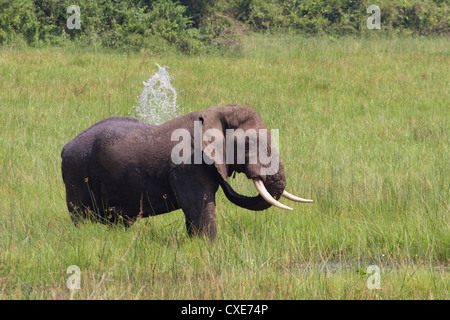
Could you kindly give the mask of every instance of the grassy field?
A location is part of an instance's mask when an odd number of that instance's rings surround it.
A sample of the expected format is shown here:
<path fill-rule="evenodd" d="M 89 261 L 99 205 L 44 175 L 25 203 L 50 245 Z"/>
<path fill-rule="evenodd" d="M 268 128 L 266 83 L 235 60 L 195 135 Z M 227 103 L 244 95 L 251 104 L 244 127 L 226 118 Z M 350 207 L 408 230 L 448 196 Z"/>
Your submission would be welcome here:
<path fill-rule="evenodd" d="M 0 48 L 0 299 L 449 299 L 449 257 L 450 249 L 449 214 L 449 132 L 450 40 L 442 38 L 353 39 L 249 36 L 242 52 L 223 56 L 185 56 L 174 54 L 155 56 L 147 52 L 125 53 L 73 48 L 23 49 Z M 285 167 L 289 192 L 315 200 L 314 204 L 293 204 L 294 212 L 283 212 L 272 208 L 263 212 L 253 212 L 238 208 L 227 201 L 221 190 L 217 193 L 218 237 L 215 243 L 187 236 L 182 211 L 139 221 L 128 230 L 87 223 L 75 228 L 67 212 L 60 166 L 60 151 L 65 144 L 90 125 L 112 115 L 130 115 L 143 88 L 142 82 L 158 70 L 154 63 L 169 66 L 183 113 L 222 104 L 238 103 L 258 109 L 269 128 L 280 129 L 280 155 Z M 66 285 L 69 265 L 78 265 L 81 271 L 81 289 L 70 291 Z M 381 288 L 369 290 L 367 268 L 370 264 L 380 267 Z M 250 182 L 238 175 L 231 183 L 239 193 L 254 195 L 256 191 Z"/>

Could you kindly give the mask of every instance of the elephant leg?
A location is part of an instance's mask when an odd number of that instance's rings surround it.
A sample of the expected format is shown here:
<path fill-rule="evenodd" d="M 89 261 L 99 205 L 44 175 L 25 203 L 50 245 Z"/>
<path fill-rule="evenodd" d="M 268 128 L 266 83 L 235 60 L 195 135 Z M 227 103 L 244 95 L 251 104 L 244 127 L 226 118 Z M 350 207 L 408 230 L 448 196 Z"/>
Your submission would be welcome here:
<path fill-rule="evenodd" d="M 76 225 L 83 220 L 87 219 L 91 219 L 98 220 L 99 216 L 99 213 L 103 210 L 101 202 L 100 194 L 96 185 L 87 182 L 83 180 L 83 182 L 78 181 L 74 183 L 66 182 L 66 201 L 68 210 L 71 218 L 75 225 Z"/>
<path fill-rule="evenodd" d="M 75 225 L 78 225 L 78 223 L 86 218 L 85 209 L 81 199 L 82 197 L 79 188 L 73 187 L 73 186 L 70 188 L 66 188 L 66 200 L 67 206 L 71 219 Z"/>
<path fill-rule="evenodd" d="M 196 204 L 187 206 L 183 205 L 182 208 L 185 215 L 187 232 L 190 236 L 195 235 L 204 235 L 211 240 L 215 239 L 217 233 L 216 220 L 215 201 L 208 201 L 207 198 L 211 196 L 214 197 L 214 195 L 206 195 L 203 197 L 207 199 L 198 200 Z"/>
<path fill-rule="evenodd" d="M 190 174 L 183 174 L 181 179 L 174 176 L 171 180 L 172 187 L 177 198 L 178 203 L 185 215 L 187 232 L 191 236 L 196 235 L 201 236 L 205 236 L 211 240 L 215 239 L 217 233 L 215 203 L 215 194 L 219 185 L 215 182 L 214 177 L 210 172 L 194 172 Z"/>

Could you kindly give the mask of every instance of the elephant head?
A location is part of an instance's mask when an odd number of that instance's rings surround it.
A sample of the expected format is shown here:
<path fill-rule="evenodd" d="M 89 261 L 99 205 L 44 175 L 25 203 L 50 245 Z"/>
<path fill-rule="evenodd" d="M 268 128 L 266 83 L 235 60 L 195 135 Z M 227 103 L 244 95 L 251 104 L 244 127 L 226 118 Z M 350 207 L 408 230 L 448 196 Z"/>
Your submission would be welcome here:
<path fill-rule="evenodd" d="M 214 164 L 220 176 L 220 184 L 227 198 L 233 203 L 241 207 L 251 210 L 263 210 L 273 205 L 282 209 L 291 210 L 293 209 L 277 201 L 282 196 L 293 201 L 302 202 L 312 202 L 312 200 L 300 198 L 293 195 L 284 190 L 286 186 L 286 179 L 283 165 L 280 160 L 271 134 L 259 113 L 254 109 L 239 105 L 230 105 L 212 107 L 202 112 L 199 119 L 202 123 L 203 140 L 201 149 L 214 159 Z M 252 179 L 259 194 L 253 197 L 246 197 L 235 192 L 226 181 L 227 177 L 231 176 L 233 172 L 244 173 L 248 179 Z M 213 149 L 215 153 L 211 154 Z"/>

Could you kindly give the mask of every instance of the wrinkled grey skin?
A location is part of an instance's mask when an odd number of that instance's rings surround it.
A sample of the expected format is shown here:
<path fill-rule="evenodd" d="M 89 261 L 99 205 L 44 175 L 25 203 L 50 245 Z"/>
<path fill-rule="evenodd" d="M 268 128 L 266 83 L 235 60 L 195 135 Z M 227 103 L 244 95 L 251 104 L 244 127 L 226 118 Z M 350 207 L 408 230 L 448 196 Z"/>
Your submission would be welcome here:
<path fill-rule="evenodd" d="M 254 197 L 245 197 L 235 192 L 225 180 L 235 172 L 243 172 L 250 179 L 261 179 L 272 197 L 279 199 L 285 187 L 286 183 L 283 165 L 279 162 L 279 170 L 275 175 L 260 175 L 261 164 L 227 164 L 174 164 L 171 159 L 171 150 L 180 141 L 171 141 L 171 134 L 175 129 L 186 128 L 194 138 L 194 121 L 202 121 L 202 131 L 213 128 L 219 129 L 225 135 L 226 129 L 263 129 L 268 129 L 257 111 L 251 108 L 239 105 L 229 105 L 212 107 L 203 111 L 196 111 L 176 118 L 158 126 L 153 126 L 133 118 L 121 117 L 111 117 L 92 126 L 69 142 L 62 150 L 62 174 L 66 189 L 67 206 L 72 219 L 75 223 L 80 219 L 88 218 L 105 223 L 112 223 L 121 220 L 127 225 L 133 223 L 138 216 L 145 217 L 169 212 L 181 208 L 185 215 L 187 231 L 190 235 L 195 234 L 204 235 L 213 240 L 216 236 L 215 194 L 220 184 L 226 196 L 232 203 L 250 210 L 263 210 L 271 206 L 259 194 Z M 269 138 L 268 149 L 271 148 Z"/>

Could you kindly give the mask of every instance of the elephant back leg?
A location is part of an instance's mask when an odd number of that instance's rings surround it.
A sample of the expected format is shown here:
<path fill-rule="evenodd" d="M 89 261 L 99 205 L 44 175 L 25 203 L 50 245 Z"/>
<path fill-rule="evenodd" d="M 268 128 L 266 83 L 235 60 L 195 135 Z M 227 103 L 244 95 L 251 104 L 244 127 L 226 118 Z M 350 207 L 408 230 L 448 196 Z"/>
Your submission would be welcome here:
<path fill-rule="evenodd" d="M 66 183 L 66 201 L 69 213 L 73 222 L 76 224 L 82 220 L 88 219 L 89 220 L 93 220 L 103 222 L 104 218 L 104 210 L 101 198 L 97 188 L 94 184 L 90 184 L 86 183 L 78 183 L 67 185 Z"/>
<path fill-rule="evenodd" d="M 63 159 L 63 179 L 66 189 L 66 202 L 69 213 L 72 220 L 75 224 L 85 219 L 97 219 L 99 213 L 103 210 L 103 206 L 101 198 L 99 185 L 95 180 L 77 166 L 67 163 Z"/>

